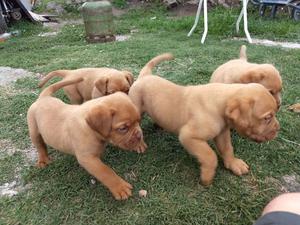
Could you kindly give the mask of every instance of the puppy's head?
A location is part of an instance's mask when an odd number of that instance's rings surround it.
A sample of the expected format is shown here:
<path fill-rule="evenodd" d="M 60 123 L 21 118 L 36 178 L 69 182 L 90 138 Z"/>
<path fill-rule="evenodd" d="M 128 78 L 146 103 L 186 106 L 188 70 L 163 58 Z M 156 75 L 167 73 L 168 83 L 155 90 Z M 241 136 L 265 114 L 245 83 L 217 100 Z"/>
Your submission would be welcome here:
<path fill-rule="evenodd" d="M 257 142 L 262 142 L 274 139 L 276 136 L 279 129 L 279 124 L 275 116 L 277 109 L 277 105 L 274 99 L 270 93 L 262 86 L 258 84 L 249 84 L 238 93 L 234 98 L 229 100 L 227 103 L 225 114 L 227 119 L 230 126 L 237 130 L 240 135 L 247 137 Z"/>
<path fill-rule="evenodd" d="M 121 148 L 127 150 L 134 150 L 139 152 L 143 152 L 146 147 L 143 140 L 143 134 L 141 128 L 139 124 L 141 119 L 139 114 L 136 108 L 127 95 L 123 93 L 119 92 L 102 98 L 101 104 L 98 104 L 89 111 L 86 118 L 86 122 L 90 127 L 92 129 L 101 135 L 104 139 Z"/>
<path fill-rule="evenodd" d="M 241 82 L 244 83 L 258 83 L 262 84 L 265 88 L 269 90 L 270 94 L 274 97 L 279 108 L 281 104 L 281 99 L 282 81 L 281 77 L 278 71 L 273 65 L 269 64 L 262 64 L 255 67 L 249 71 L 244 74 L 241 78 Z"/>
<path fill-rule="evenodd" d="M 119 73 L 117 73 L 101 77 L 95 83 L 95 87 L 101 92 L 103 96 L 107 95 L 112 94 L 119 91 L 128 94 L 130 86 L 132 85 L 133 81 L 133 74 L 127 71 L 119 71 Z"/>

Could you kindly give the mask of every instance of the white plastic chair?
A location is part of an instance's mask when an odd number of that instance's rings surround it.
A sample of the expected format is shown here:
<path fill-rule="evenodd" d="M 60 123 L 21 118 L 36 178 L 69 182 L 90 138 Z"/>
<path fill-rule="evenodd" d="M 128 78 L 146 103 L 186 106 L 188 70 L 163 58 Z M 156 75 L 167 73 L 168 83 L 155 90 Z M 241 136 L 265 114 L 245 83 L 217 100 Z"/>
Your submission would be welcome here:
<path fill-rule="evenodd" d="M 200 14 L 202 6 L 203 3 L 204 19 L 204 31 L 202 35 L 201 42 L 203 44 L 206 38 L 208 30 L 208 26 L 207 7 L 207 0 L 199 0 L 199 3 L 194 24 L 187 36 L 189 37 L 194 31 L 199 21 Z M 236 25 L 236 31 L 238 34 L 239 30 L 239 26 L 242 16 L 244 19 L 244 31 L 248 40 L 249 43 L 252 43 L 252 40 L 249 33 L 248 29 L 247 12 L 247 8 L 248 0 L 242 0 L 243 2 L 243 7 L 237 20 Z"/>

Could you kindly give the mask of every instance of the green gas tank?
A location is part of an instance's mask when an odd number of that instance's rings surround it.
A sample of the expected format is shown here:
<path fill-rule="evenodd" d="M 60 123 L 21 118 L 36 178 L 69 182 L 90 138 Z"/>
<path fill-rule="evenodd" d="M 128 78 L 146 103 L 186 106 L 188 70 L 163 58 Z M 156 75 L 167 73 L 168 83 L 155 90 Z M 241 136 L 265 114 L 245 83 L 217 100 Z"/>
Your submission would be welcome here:
<path fill-rule="evenodd" d="M 86 2 L 82 5 L 80 9 L 83 17 L 85 27 L 86 35 L 86 40 L 91 43 L 102 42 L 107 42 L 116 40 L 114 35 L 115 31 L 113 20 L 112 7 L 109 1 L 90 1 L 90 2 Z"/>

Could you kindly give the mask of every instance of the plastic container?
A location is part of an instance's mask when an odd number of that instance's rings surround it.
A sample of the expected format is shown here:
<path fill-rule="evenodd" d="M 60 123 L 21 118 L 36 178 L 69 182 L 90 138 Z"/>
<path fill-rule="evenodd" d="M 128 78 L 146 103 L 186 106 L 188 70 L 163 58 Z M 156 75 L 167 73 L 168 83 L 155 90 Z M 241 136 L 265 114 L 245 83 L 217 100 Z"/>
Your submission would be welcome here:
<path fill-rule="evenodd" d="M 0 42 L 4 42 L 5 41 L 13 35 L 10 33 L 4 33 L 0 35 Z"/>

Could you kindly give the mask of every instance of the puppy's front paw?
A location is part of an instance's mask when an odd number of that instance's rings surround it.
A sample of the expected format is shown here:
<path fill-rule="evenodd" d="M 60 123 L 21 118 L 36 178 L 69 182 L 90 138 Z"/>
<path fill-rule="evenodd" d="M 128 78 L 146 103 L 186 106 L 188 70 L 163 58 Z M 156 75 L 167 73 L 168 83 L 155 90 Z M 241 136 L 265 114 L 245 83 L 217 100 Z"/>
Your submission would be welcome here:
<path fill-rule="evenodd" d="M 132 185 L 123 180 L 120 180 L 117 184 L 112 187 L 109 188 L 111 192 L 117 201 L 118 200 L 125 200 L 132 196 L 132 191 L 131 191 L 133 187 L 132 186 Z"/>
<path fill-rule="evenodd" d="M 142 153 L 145 152 L 146 148 L 147 148 L 147 144 L 142 140 L 140 144 L 137 146 L 136 150 L 138 153 Z"/>
<path fill-rule="evenodd" d="M 235 158 L 228 162 L 225 162 L 225 166 L 226 168 L 231 170 L 234 174 L 240 176 L 244 174 L 247 174 L 249 171 L 249 167 L 243 160 L 236 158 Z"/>
<path fill-rule="evenodd" d="M 51 164 L 51 161 L 49 157 L 45 157 L 43 158 L 39 158 L 37 164 L 36 162 L 36 167 L 41 168 L 45 168 L 50 162 Z"/>

